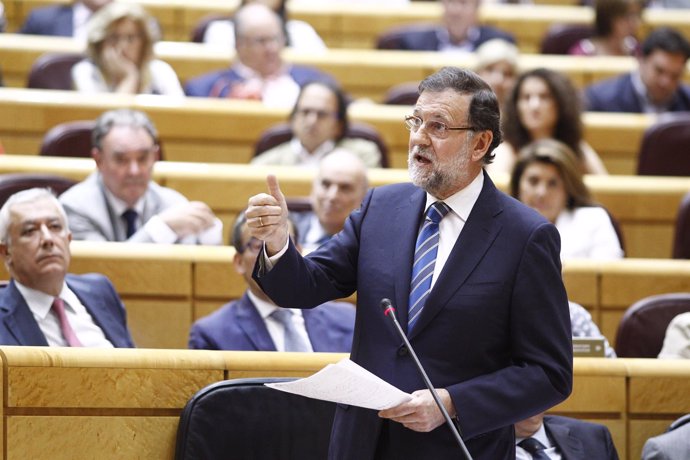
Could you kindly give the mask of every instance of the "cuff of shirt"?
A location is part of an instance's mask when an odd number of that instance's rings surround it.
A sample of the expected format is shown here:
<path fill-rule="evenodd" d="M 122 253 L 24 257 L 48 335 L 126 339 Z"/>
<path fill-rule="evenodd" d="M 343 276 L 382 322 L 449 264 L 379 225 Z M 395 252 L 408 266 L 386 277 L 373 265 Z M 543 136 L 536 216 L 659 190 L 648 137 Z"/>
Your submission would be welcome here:
<path fill-rule="evenodd" d="M 160 244 L 171 244 L 176 242 L 178 238 L 177 234 L 158 216 L 154 216 L 148 220 L 144 226 L 144 229 L 154 242 Z"/>
<path fill-rule="evenodd" d="M 289 237 L 281 250 L 273 256 L 269 257 L 267 255 L 265 247 L 265 243 L 262 250 L 262 259 L 263 257 L 265 271 L 270 271 L 273 267 L 284 254 L 288 250 L 290 240 Z"/>

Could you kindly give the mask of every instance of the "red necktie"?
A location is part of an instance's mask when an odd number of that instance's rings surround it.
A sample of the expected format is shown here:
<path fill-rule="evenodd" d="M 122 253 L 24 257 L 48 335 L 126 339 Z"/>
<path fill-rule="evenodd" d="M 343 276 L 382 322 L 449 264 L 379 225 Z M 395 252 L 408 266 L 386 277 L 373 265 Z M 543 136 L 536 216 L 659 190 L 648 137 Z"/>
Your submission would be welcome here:
<path fill-rule="evenodd" d="M 70 347 L 81 347 L 83 346 L 77 337 L 68 320 L 66 315 L 64 301 L 58 297 L 53 300 L 52 309 L 58 317 L 60 323 L 60 327 L 64 338 Z"/>

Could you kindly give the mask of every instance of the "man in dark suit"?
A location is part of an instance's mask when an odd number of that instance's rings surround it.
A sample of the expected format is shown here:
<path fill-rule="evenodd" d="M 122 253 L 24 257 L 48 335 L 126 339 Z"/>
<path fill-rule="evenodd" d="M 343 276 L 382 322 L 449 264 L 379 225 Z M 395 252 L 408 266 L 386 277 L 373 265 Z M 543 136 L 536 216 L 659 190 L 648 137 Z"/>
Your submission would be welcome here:
<path fill-rule="evenodd" d="M 567 417 L 546 415 L 542 413 L 515 424 L 516 440 L 516 460 L 530 460 L 545 455 L 550 459 L 559 454 L 562 460 L 618 460 L 618 454 L 613 442 L 609 429 L 604 425 L 584 421 Z M 536 454 L 536 450 L 540 450 L 542 454 Z"/>
<path fill-rule="evenodd" d="M 293 107 L 297 99 L 300 87 L 311 81 L 333 81 L 331 77 L 312 67 L 286 64 L 282 59 L 281 53 L 285 46 L 285 35 L 279 16 L 263 4 L 249 4 L 240 8 L 234 15 L 235 33 L 236 63 L 228 69 L 214 72 L 189 80 L 185 87 L 185 92 L 188 96 L 205 97 L 221 97 L 260 100 L 272 106 Z"/>
<path fill-rule="evenodd" d="M 261 242 L 250 237 L 244 213 L 240 213 L 236 220 L 231 238 L 236 251 L 233 261 L 234 269 L 247 281 L 248 289 L 241 299 L 228 303 L 213 313 L 195 322 L 190 330 L 189 349 L 276 351 L 349 352 L 351 348 L 355 311 L 351 304 L 344 302 L 328 302 L 312 310 L 294 311 L 288 317 L 307 346 L 305 350 L 289 350 L 286 346 L 287 327 L 273 313 L 284 309 L 274 304 L 258 286 L 251 276 L 252 270 L 261 247 Z M 296 237 L 296 228 L 292 225 L 292 238 Z"/>
<path fill-rule="evenodd" d="M 498 191 L 482 167 L 493 159 L 493 150 L 501 141 L 499 104 L 489 86 L 471 71 L 446 67 L 420 83 L 420 96 L 406 124 L 410 130 L 409 170 L 413 182 L 372 188 L 357 211 L 350 215 L 343 230 L 304 258 L 288 240 L 286 204 L 274 175 L 267 178 L 269 193 L 251 196 L 246 214 L 253 236 L 264 241 L 264 251 L 258 259 L 254 275 L 265 292 L 278 304 L 290 307 L 307 307 L 357 292 L 357 313 L 351 360 L 414 397 L 411 401 L 380 412 L 339 404 L 331 435 L 331 459 L 433 459 L 458 457 L 458 448 L 412 360 L 380 307 L 381 299 L 391 298 L 404 329 L 450 416 L 457 417 L 468 449 L 475 460 L 514 459 L 515 451 L 513 424 L 563 401 L 572 390 L 572 350 L 568 303 L 561 279 L 560 240 L 556 228 L 530 209 Z"/>
<path fill-rule="evenodd" d="M 441 0 L 443 7 L 442 25 L 434 28 L 422 27 L 418 30 L 413 30 L 401 35 L 399 42 L 399 49 L 407 50 L 422 51 L 473 52 L 482 44 L 492 39 L 501 39 L 515 44 L 515 38 L 510 34 L 496 28 L 479 24 L 478 15 L 480 0 Z"/>
<path fill-rule="evenodd" d="M 642 44 L 642 55 L 638 61 L 638 70 L 593 84 L 585 89 L 586 110 L 590 111 L 644 113 L 658 113 L 684 111 L 690 111 L 690 86 L 682 83 L 687 60 L 690 56 L 690 44 L 678 31 L 666 27 L 653 30 Z"/>
<path fill-rule="evenodd" d="M 18 33 L 26 34 L 55 36 L 60 36 L 80 38 L 85 40 L 86 36 L 86 24 L 91 15 L 101 7 L 111 2 L 113 0 L 84 0 L 80 1 L 76 1 L 71 4 L 49 6 L 35 9 L 32 10 Z"/>
<path fill-rule="evenodd" d="M 121 301 L 107 277 L 98 274 L 68 275 L 71 236 L 64 211 L 55 197 L 47 189 L 30 189 L 13 195 L 0 210 L 0 253 L 12 278 L 8 286 L 0 290 L 0 343 L 6 345 L 52 346 L 121 347 L 134 347 L 126 322 L 126 313 Z"/>

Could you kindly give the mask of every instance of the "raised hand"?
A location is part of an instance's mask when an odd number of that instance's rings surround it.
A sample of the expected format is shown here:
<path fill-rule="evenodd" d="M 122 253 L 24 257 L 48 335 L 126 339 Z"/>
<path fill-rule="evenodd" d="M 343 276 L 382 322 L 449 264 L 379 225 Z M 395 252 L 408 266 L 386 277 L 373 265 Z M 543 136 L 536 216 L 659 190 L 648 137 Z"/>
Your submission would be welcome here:
<path fill-rule="evenodd" d="M 248 202 L 248 207 L 245 214 L 247 219 L 247 223 L 251 236 L 256 238 L 265 242 L 266 250 L 269 257 L 280 251 L 285 245 L 289 236 L 287 205 L 277 179 L 274 175 L 268 175 L 267 178 L 268 193 L 262 193 L 252 196 Z"/>

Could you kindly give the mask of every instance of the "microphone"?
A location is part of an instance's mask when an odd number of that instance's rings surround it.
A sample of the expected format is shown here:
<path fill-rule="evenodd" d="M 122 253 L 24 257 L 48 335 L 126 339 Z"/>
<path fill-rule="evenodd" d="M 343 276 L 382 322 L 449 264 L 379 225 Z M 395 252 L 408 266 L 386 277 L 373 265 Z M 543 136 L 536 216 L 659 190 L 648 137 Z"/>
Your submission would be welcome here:
<path fill-rule="evenodd" d="M 384 315 L 390 318 L 393 323 L 398 334 L 409 351 L 413 359 L 426 386 L 430 392 L 436 404 L 440 410 L 450 430 L 457 442 L 464 456 L 468 460 L 472 460 L 471 455 L 467 449 L 461 435 L 460 427 L 454 423 L 442 402 L 439 396 L 427 375 L 423 367 L 400 325 L 395 314 L 395 309 L 389 299 L 383 298 L 380 304 L 384 311 Z"/>

